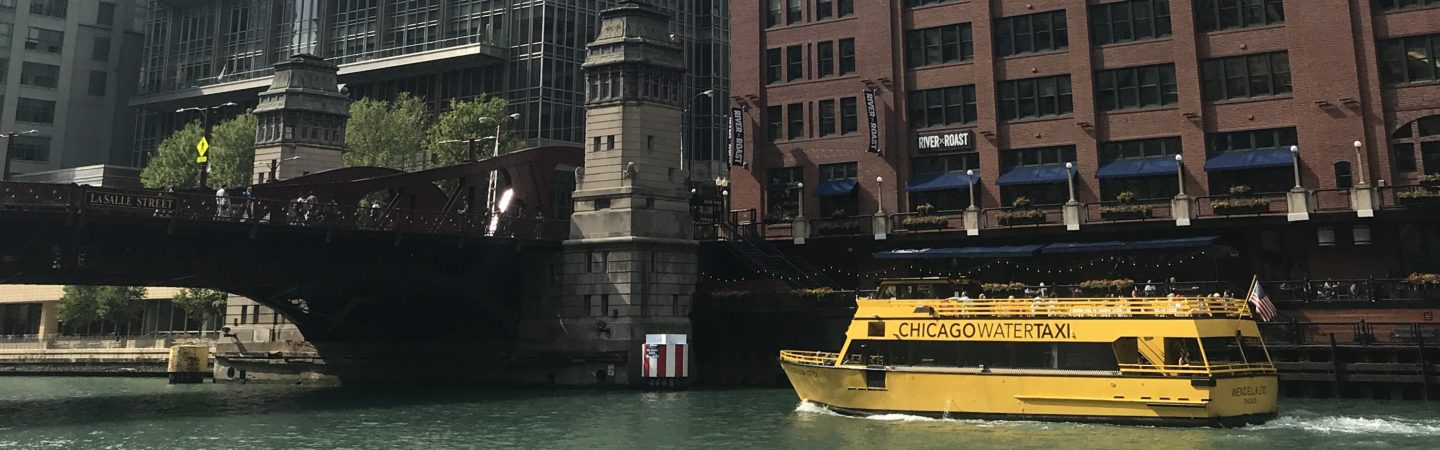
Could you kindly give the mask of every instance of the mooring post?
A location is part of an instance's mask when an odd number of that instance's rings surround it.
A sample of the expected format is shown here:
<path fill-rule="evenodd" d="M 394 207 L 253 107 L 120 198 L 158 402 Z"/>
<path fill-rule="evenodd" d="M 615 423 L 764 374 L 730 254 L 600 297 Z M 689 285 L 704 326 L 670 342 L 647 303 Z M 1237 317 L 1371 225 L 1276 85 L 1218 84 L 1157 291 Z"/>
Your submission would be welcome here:
<path fill-rule="evenodd" d="M 1329 333 L 1330 347 L 1333 367 L 1332 374 L 1332 381 L 1334 392 L 1334 397 L 1341 398 L 1341 391 L 1343 384 L 1341 379 L 1342 375 L 1343 367 L 1338 350 L 1334 332 Z"/>
<path fill-rule="evenodd" d="M 1423 333 L 1423 327 L 1419 324 L 1412 324 L 1413 332 L 1417 339 L 1418 353 L 1418 362 L 1420 366 L 1422 378 L 1422 398 L 1427 401 L 1431 400 L 1430 391 L 1430 368 L 1426 356 L 1426 350 L 1425 339 Z"/>

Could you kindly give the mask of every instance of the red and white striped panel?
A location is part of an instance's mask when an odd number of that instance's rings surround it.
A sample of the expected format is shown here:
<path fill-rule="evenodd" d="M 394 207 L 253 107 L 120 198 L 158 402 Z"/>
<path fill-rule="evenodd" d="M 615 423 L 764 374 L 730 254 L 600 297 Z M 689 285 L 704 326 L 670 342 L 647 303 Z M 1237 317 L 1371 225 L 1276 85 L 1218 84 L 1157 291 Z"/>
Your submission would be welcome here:
<path fill-rule="evenodd" d="M 643 366 L 643 376 L 647 378 L 688 378 L 689 366 L 689 360 L 686 356 L 686 344 L 642 344 Z"/>

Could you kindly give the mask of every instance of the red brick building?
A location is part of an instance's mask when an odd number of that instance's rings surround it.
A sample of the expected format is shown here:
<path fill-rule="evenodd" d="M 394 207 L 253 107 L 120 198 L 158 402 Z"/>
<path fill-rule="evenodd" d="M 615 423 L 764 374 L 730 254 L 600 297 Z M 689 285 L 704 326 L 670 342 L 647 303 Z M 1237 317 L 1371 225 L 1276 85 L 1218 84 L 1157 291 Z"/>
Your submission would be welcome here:
<path fill-rule="evenodd" d="M 733 0 L 731 4 L 731 101 L 744 111 L 744 166 L 731 169 L 732 210 L 753 209 L 771 237 L 787 233 L 802 207 L 812 237 L 830 230 L 888 233 L 892 248 L 922 203 L 950 219 L 945 237 L 1018 235 L 1017 222 L 1027 235 L 1051 229 L 1077 231 L 1157 231 L 1259 225 L 1274 232 L 1304 231 L 1300 247 L 1326 246 L 1323 228 L 1349 230 L 1352 224 L 1366 224 L 1362 196 L 1375 202 L 1374 243 L 1396 250 L 1417 232 L 1401 229 L 1426 213 L 1413 205 L 1426 201 L 1421 175 L 1440 173 L 1440 0 L 1350 0 L 1327 2 L 1292 0 L 892 0 Z M 1422 262 L 1440 260 L 1439 239 L 1420 225 L 1427 252 L 1410 258 Z M 872 152 L 865 91 L 874 91 L 877 154 Z M 1016 220 L 1015 198 L 1028 198 L 1042 220 Z M 1115 215 L 1113 206 L 1148 204 L 1141 216 Z M 1309 251 L 1313 265 L 1345 265 Z M 972 196 L 977 204 L 973 221 L 963 217 Z M 1062 203 L 1073 200 L 1075 218 L 1067 221 Z M 1234 214 L 1234 204 L 1251 204 L 1244 214 Z M 1371 248 L 1379 259 L 1391 250 Z M 1232 197 L 1235 186 L 1251 188 Z M 883 208 L 885 219 L 870 221 Z"/>

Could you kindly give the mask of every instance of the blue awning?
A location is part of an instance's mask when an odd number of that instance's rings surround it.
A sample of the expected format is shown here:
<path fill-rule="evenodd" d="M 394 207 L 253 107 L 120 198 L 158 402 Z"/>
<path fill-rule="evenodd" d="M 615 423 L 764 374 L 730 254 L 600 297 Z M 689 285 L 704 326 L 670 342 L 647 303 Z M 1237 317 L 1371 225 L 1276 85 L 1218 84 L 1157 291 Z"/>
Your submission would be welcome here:
<path fill-rule="evenodd" d="M 971 177 L 965 173 L 961 172 L 948 172 L 940 174 L 926 174 L 910 181 L 906 191 L 913 192 L 923 192 L 958 189 L 968 189 L 971 182 Z M 979 183 L 979 174 L 974 177 L 974 182 Z"/>
<path fill-rule="evenodd" d="M 821 182 L 812 195 L 820 197 L 830 197 L 845 196 L 851 194 L 858 184 L 858 180 L 852 179 L 846 179 L 842 180 L 831 180 Z"/>
<path fill-rule="evenodd" d="M 1032 166 L 1015 168 L 1004 174 L 996 181 L 998 185 L 1017 185 L 1059 183 L 1067 181 L 1067 169 L 1062 165 L 1050 165 L 1048 166 Z"/>
<path fill-rule="evenodd" d="M 1159 157 L 1135 159 L 1125 159 L 1117 160 L 1106 165 L 1097 172 L 1096 176 L 1101 179 L 1108 178 L 1135 177 L 1166 175 L 1176 174 L 1177 164 L 1173 157 Z"/>
<path fill-rule="evenodd" d="M 1278 167 L 1287 167 L 1292 165 L 1292 154 L 1287 148 L 1272 148 L 1256 150 L 1224 152 L 1211 157 L 1206 161 L 1205 170 L 1209 172 Z"/>
<path fill-rule="evenodd" d="M 1022 245 L 1018 246 L 1002 246 L 980 247 L 905 249 L 873 253 L 873 257 L 877 259 L 939 259 L 962 258 L 1009 258 L 1034 256 L 1043 245 Z"/>
<path fill-rule="evenodd" d="M 1061 243 L 1049 244 L 1042 249 L 1042 253 L 1047 254 L 1082 253 L 1103 252 L 1110 252 L 1122 250 L 1126 247 L 1127 242 L 1115 241 L 1104 241 L 1106 242 L 1072 243 Z"/>
<path fill-rule="evenodd" d="M 1211 245 L 1217 237 L 1213 236 L 1198 237 L 1137 241 L 1131 242 L 1126 245 L 1125 249 L 1130 250 L 1180 249 L 1187 248 L 1205 247 Z"/>

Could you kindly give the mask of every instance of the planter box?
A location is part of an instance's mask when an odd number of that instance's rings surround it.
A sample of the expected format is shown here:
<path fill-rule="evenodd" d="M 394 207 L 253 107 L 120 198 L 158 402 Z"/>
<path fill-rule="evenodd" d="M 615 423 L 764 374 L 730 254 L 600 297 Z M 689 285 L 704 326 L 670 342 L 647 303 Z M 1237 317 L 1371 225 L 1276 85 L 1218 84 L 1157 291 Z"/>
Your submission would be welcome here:
<path fill-rule="evenodd" d="M 942 222 L 940 223 L 901 224 L 905 230 L 915 231 L 942 230 L 948 228 L 948 222 Z"/>
<path fill-rule="evenodd" d="M 1151 218 L 1153 210 L 1137 210 L 1135 211 L 1112 211 L 1108 212 L 1104 211 L 1101 212 L 1101 218 L 1104 220 L 1135 220 Z"/>
<path fill-rule="evenodd" d="M 1005 216 L 999 217 L 998 221 L 1001 226 L 1010 226 L 1027 225 L 1042 224 L 1046 222 L 1046 217 L 1042 215 L 1040 216 L 1025 216 L 1017 217 Z"/>
<path fill-rule="evenodd" d="M 1440 197 L 1425 197 L 1409 198 L 1397 197 L 1397 202 L 1401 205 L 1409 207 L 1422 207 L 1426 208 L 1431 207 L 1440 207 Z"/>
<path fill-rule="evenodd" d="M 1269 203 L 1264 204 L 1237 206 L 1217 206 L 1213 207 L 1215 214 L 1222 215 L 1262 214 L 1269 212 Z"/>
<path fill-rule="evenodd" d="M 1419 185 L 1423 187 L 1432 189 L 1436 188 L 1440 188 L 1440 180 L 1435 180 L 1431 181 L 1419 181 Z"/>

